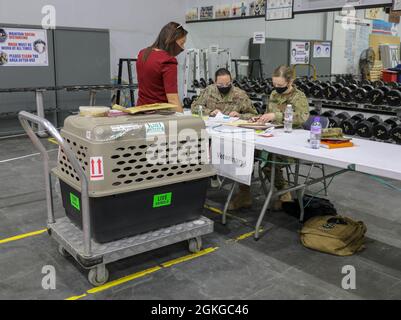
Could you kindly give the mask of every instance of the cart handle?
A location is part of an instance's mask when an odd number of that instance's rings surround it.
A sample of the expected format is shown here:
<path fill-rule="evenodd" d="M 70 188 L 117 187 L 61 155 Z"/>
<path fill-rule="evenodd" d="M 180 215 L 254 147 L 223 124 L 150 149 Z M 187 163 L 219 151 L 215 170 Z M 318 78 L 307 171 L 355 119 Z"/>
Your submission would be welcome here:
<path fill-rule="evenodd" d="M 32 126 L 28 123 L 31 122 L 41 126 L 55 139 L 66 155 L 72 166 L 75 170 L 81 182 L 82 221 L 83 229 L 84 255 L 90 257 L 91 255 L 91 235 L 90 214 L 88 188 L 88 181 L 84 171 L 68 144 L 64 140 L 57 130 L 49 121 L 45 119 L 25 111 L 21 111 L 18 115 L 19 121 L 34 145 L 39 151 L 43 157 L 45 177 L 48 224 L 54 224 L 55 220 L 53 204 L 51 178 L 49 167 L 49 157 L 46 149 L 34 132 Z"/>

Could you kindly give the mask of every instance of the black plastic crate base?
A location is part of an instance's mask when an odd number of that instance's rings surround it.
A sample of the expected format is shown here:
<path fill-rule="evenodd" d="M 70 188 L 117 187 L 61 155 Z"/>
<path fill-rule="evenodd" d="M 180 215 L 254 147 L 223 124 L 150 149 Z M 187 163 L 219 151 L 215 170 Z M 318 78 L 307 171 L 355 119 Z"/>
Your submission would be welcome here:
<path fill-rule="evenodd" d="M 196 180 L 169 185 L 151 189 L 147 189 L 104 197 L 96 198 L 89 198 L 91 229 L 92 238 L 99 243 L 105 243 L 163 228 L 188 221 L 199 219 L 203 210 L 209 178 Z M 60 184 L 63 204 L 68 218 L 76 225 L 82 229 L 81 200 L 81 194 L 76 190 L 61 180 Z"/>

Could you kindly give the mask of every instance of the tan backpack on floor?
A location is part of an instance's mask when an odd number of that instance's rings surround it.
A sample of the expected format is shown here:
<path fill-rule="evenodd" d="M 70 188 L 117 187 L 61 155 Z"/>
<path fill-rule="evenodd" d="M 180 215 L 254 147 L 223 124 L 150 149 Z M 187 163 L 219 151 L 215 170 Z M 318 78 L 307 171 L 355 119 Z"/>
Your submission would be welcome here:
<path fill-rule="evenodd" d="M 304 246 L 311 249 L 339 256 L 349 256 L 364 249 L 365 235 L 367 228 L 363 222 L 357 222 L 349 218 L 340 216 L 318 216 L 308 220 L 301 231 L 301 241 Z"/>

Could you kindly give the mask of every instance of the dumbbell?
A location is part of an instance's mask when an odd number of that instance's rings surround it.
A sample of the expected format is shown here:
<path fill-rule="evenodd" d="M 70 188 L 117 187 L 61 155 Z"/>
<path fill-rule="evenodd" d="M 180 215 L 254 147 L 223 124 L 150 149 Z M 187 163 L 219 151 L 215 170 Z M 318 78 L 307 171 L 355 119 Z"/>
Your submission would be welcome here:
<path fill-rule="evenodd" d="M 273 90 L 273 86 L 271 85 L 269 81 L 265 80 L 263 84 L 263 92 L 268 95 L 270 95 L 271 94 Z"/>
<path fill-rule="evenodd" d="M 193 87 L 196 88 L 200 88 L 200 84 L 198 80 L 195 79 L 193 82 Z"/>
<path fill-rule="evenodd" d="M 341 88 L 344 86 L 337 84 L 330 84 L 324 89 L 323 93 L 323 97 L 326 99 L 330 100 L 334 100 L 338 97 L 337 96 L 339 88 Z"/>
<path fill-rule="evenodd" d="M 373 86 L 377 88 L 384 86 L 386 84 L 383 82 L 384 81 L 378 80 L 373 82 Z"/>
<path fill-rule="evenodd" d="M 364 138 L 371 138 L 373 135 L 373 128 L 378 124 L 382 122 L 381 118 L 379 116 L 375 115 L 357 124 L 356 129 L 356 134 Z"/>
<path fill-rule="evenodd" d="M 344 120 L 341 124 L 341 127 L 345 135 L 355 135 L 356 131 L 356 127 L 358 123 L 365 120 L 365 118 L 363 114 L 357 114 L 348 119 Z"/>
<path fill-rule="evenodd" d="M 196 95 L 192 96 L 191 100 L 191 104 L 197 99 L 199 98 L 197 97 L 199 96 Z"/>
<path fill-rule="evenodd" d="M 335 117 L 336 115 L 335 111 L 331 110 L 327 111 L 326 111 L 321 115 L 329 119 Z"/>
<path fill-rule="evenodd" d="M 398 126 L 394 128 L 391 132 L 391 137 L 397 144 L 401 144 L 401 125 L 398 125 Z"/>
<path fill-rule="evenodd" d="M 327 83 L 317 80 L 315 81 L 310 81 L 306 83 L 307 87 L 309 87 L 309 95 L 317 99 L 321 99 L 325 97 L 324 96 L 325 89 L 331 85 L 331 83 Z"/>
<path fill-rule="evenodd" d="M 208 83 L 209 85 L 213 85 L 214 83 L 213 79 L 209 78 Z"/>
<path fill-rule="evenodd" d="M 320 111 L 316 109 L 312 109 L 314 110 L 311 110 L 309 114 L 311 115 L 309 116 L 320 116 Z"/>
<path fill-rule="evenodd" d="M 373 136 L 377 139 L 385 141 L 390 140 L 391 138 L 392 131 L 396 128 L 401 125 L 401 121 L 400 119 L 396 117 L 392 117 L 374 126 L 373 131 Z"/>
<path fill-rule="evenodd" d="M 207 83 L 205 79 L 203 78 L 201 78 L 199 82 L 201 88 L 203 88 L 203 89 L 207 87 Z"/>
<path fill-rule="evenodd" d="M 374 90 L 374 86 L 365 84 L 355 90 L 353 94 L 354 98 L 354 100 L 358 103 L 364 103 L 368 101 L 368 96 L 370 92 Z"/>
<path fill-rule="evenodd" d="M 266 109 L 266 105 L 265 105 L 261 102 L 255 102 L 253 105 L 257 111 L 259 115 L 260 114 L 265 114 Z"/>
<path fill-rule="evenodd" d="M 349 84 L 338 90 L 338 96 L 342 102 L 349 102 L 353 100 L 354 97 L 353 94 L 358 88 L 359 87 L 355 84 Z"/>
<path fill-rule="evenodd" d="M 362 86 L 367 85 L 372 85 L 372 82 L 370 80 L 364 79 L 366 80 L 362 80 L 361 83 Z"/>
<path fill-rule="evenodd" d="M 390 88 L 384 85 L 383 86 L 377 87 L 375 89 L 368 93 L 368 100 L 374 105 L 379 105 L 384 103 L 386 99 L 386 95 L 392 90 Z"/>
<path fill-rule="evenodd" d="M 329 128 L 341 128 L 341 124 L 346 120 L 350 119 L 351 117 L 349 113 L 347 112 L 343 112 L 333 117 L 330 117 L 329 120 Z"/>
<path fill-rule="evenodd" d="M 183 101 L 183 107 L 187 109 L 191 108 L 192 102 L 193 101 L 189 98 L 184 98 Z"/>
<path fill-rule="evenodd" d="M 401 106 L 401 93 L 400 88 L 396 87 L 398 88 L 393 88 L 388 92 L 385 95 L 386 101 L 388 105 L 393 107 L 397 107 Z"/>

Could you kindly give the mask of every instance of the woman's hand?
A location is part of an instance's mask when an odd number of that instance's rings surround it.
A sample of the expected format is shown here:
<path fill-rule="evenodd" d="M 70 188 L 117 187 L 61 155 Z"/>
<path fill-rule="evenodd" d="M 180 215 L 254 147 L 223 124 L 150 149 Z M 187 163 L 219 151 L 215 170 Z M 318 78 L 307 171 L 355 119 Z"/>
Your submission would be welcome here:
<path fill-rule="evenodd" d="M 232 112 L 228 115 L 233 118 L 237 118 L 238 117 L 239 119 L 240 115 L 238 112 L 232 111 L 234 112 Z"/>
<path fill-rule="evenodd" d="M 259 123 L 263 123 L 263 124 L 274 121 L 275 119 L 275 114 L 273 113 L 267 113 L 269 114 L 265 114 L 260 117 L 257 121 Z"/>
<path fill-rule="evenodd" d="M 220 112 L 222 111 L 218 109 L 216 109 L 210 113 L 210 116 L 214 117 Z"/>

